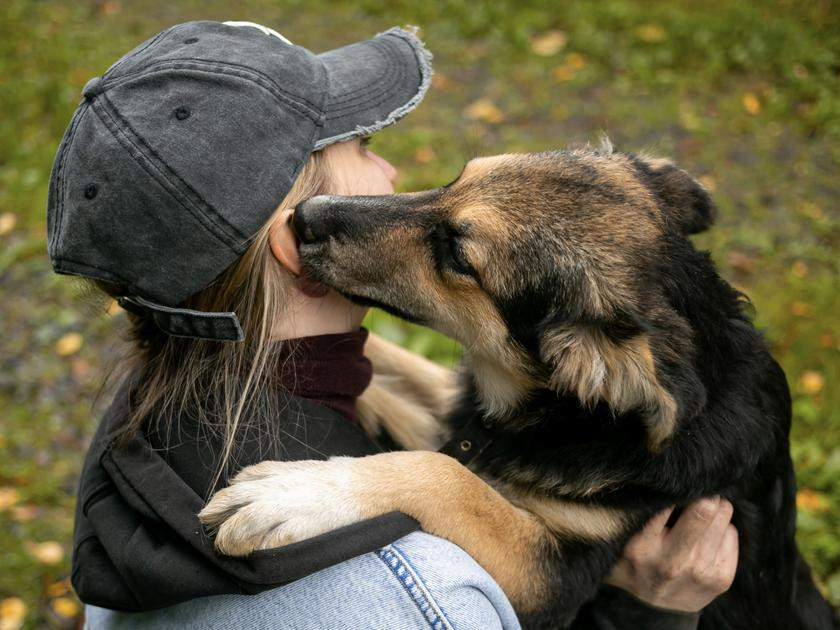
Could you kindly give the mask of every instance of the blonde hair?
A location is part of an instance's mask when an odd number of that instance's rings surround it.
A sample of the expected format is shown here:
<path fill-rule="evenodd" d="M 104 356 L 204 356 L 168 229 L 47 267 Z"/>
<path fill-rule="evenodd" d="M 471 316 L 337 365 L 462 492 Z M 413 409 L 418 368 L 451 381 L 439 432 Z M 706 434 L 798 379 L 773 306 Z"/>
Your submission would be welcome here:
<path fill-rule="evenodd" d="M 277 344 L 272 335 L 275 323 L 283 314 L 289 287 L 288 278 L 270 250 L 270 230 L 279 215 L 308 197 L 329 192 L 328 160 L 324 151 L 311 154 L 289 192 L 266 223 L 255 235 L 247 251 L 210 285 L 187 300 L 182 306 L 203 311 L 234 311 L 239 319 L 246 339 L 237 343 L 174 337 L 160 331 L 150 319 L 129 313 L 128 352 L 116 374 L 138 371 L 140 378 L 132 397 L 128 421 L 120 430 L 119 442 L 124 444 L 141 429 L 154 431 L 168 440 L 173 421 L 187 414 L 201 432 L 213 434 L 221 440 L 222 448 L 218 467 L 210 489 L 229 472 L 237 436 L 247 419 L 264 420 L 277 417 L 277 396 L 260 396 L 260 387 L 276 367 Z M 98 280 L 94 284 L 113 298 L 123 294 L 121 287 Z M 264 422 L 259 428 L 263 431 L 273 423 Z"/>

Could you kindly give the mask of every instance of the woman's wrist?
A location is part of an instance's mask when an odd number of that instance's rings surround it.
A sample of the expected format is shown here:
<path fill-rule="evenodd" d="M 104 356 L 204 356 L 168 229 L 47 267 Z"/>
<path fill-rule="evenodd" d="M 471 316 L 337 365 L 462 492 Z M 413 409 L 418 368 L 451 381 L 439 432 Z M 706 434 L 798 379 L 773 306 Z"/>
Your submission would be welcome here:
<path fill-rule="evenodd" d="M 600 590 L 595 600 L 582 610 L 572 628 L 596 628 L 600 630 L 637 630 L 641 628 L 648 630 L 696 630 L 700 616 L 699 612 L 687 613 L 655 607 L 640 600 L 626 590 L 605 584 Z"/>

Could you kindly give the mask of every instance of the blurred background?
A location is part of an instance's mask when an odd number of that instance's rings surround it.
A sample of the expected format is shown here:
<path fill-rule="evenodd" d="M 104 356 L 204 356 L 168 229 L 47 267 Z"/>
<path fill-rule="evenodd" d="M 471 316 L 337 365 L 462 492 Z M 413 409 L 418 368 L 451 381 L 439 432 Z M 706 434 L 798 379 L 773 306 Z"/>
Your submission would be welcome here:
<path fill-rule="evenodd" d="M 396 24 L 416 24 L 436 59 L 433 86 L 420 109 L 373 139 L 373 148 L 401 169 L 400 190 L 431 188 L 455 178 L 465 160 L 480 154 L 551 149 L 596 140 L 603 130 L 620 150 L 666 155 L 700 178 L 715 197 L 721 213 L 715 227 L 695 241 L 712 252 L 723 275 L 753 300 L 757 322 L 786 371 L 794 399 L 793 457 L 798 471 L 798 540 L 823 592 L 840 607 L 840 341 L 838 291 L 840 200 L 840 6 L 832 0 L 746 2 L 739 0 L 477 2 L 246 0 L 233 4 L 223 0 L 78 0 L 74 2 L 4 0 L 0 9 L 0 413 L 0 628 L 75 626 L 81 609 L 68 583 L 74 493 L 82 458 L 103 404 L 93 404 L 101 382 L 119 349 L 120 310 L 91 303 L 70 278 L 52 275 L 45 251 L 47 182 L 54 152 L 85 84 L 133 46 L 172 24 L 193 19 L 235 19 L 262 22 L 316 52 L 365 38 Z M 451 341 L 374 312 L 367 324 L 388 337 L 450 365 L 457 361 L 458 347 Z"/>

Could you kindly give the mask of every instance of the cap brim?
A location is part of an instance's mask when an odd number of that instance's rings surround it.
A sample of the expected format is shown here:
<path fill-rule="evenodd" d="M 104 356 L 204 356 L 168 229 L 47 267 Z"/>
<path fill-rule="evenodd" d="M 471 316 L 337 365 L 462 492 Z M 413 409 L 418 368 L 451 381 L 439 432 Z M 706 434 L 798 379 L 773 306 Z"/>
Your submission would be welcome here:
<path fill-rule="evenodd" d="M 321 149 L 331 144 L 372 133 L 394 123 L 416 107 L 425 95 L 431 80 L 431 55 L 412 32 L 399 28 L 393 28 L 370 39 L 318 55 L 326 67 L 329 84 L 329 93 L 325 108 L 325 123 L 314 149 Z"/>

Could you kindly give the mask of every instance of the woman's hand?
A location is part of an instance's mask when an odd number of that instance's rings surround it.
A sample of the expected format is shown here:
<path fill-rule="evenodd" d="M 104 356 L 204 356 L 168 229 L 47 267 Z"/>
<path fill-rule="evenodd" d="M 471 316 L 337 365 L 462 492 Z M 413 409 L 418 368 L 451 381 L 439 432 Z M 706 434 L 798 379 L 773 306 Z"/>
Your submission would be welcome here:
<path fill-rule="evenodd" d="M 698 612 L 730 587 L 736 572 L 738 556 L 738 533 L 730 521 L 733 511 L 731 503 L 719 497 L 701 499 L 687 506 L 672 528 L 665 526 L 673 509 L 666 510 L 654 517 L 643 530 L 629 541 L 622 557 L 606 581 L 627 591 L 647 604 L 662 608 L 686 612 Z"/>

